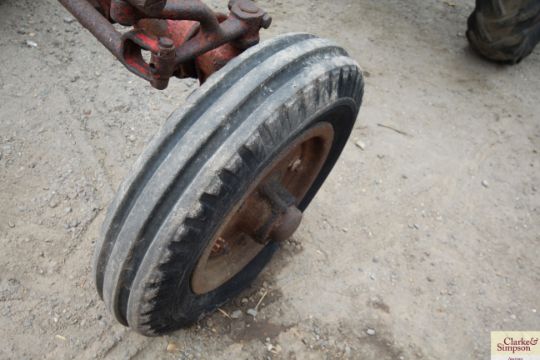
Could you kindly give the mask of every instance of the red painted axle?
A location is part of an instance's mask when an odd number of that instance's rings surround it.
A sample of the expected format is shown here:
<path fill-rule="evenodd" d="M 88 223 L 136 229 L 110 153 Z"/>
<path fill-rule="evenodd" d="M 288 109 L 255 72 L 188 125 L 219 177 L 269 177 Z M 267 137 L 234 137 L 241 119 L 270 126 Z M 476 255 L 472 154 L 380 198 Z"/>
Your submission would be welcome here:
<path fill-rule="evenodd" d="M 150 82 L 152 86 L 158 89 L 165 89 L 171 77 L 194 77 L 203 82 L 213 73 L 247 48 L 259 42 L 259 30 L 270 25 L 271 19 L 266 13 L 249 0 L 233 0 L 229 3 L 230 15 L 215 13 L 200 0 L 59 0 L 61 4 L 115 56 L 132 72 Z M 132 30 L 122 34 L 113 27 L 114 22 L 127 26 L 133 26 Z M 143 50 L 151 53 L 149 62 L 143 56 Z"/>

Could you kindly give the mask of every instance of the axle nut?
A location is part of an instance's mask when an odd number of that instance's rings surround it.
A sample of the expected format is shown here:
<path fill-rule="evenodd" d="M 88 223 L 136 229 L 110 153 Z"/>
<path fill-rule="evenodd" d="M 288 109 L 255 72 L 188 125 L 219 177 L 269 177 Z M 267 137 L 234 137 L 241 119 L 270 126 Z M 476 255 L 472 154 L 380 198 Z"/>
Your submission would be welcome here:
<path fill-rule="evenodd" d="M 301 223 L 303 215 L 301 211 L 295 206 L 290 206 L 278 221 L 277 226 L 271 231 L 270 238 L 275 241 L 280 242 L 284 241 L 291 237 L 296 231 Z"/>

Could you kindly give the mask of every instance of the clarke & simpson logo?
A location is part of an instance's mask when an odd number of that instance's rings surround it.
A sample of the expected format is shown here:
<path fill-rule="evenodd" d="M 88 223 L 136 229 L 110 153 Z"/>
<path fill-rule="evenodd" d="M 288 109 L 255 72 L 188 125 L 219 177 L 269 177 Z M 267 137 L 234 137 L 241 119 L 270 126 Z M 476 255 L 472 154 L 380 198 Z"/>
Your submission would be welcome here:
<path fill-rule="evenodd" d="M 519 331 L 498 331 L 491 333 L 491 360 L 540 360 L 540 332 L 526 331 L 521 332 Z"/>

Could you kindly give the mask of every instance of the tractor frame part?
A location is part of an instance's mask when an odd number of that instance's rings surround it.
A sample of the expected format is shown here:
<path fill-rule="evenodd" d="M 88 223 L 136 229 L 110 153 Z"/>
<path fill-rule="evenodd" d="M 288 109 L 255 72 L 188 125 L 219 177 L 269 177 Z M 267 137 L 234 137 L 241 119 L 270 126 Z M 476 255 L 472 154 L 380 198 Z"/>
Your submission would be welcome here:
<path fill-rule="evenodd" d="M 246 49 L 258 43 L 260 28 L 269 28 L 272 18 L 250 0 L 230 0 L 229 5 L 230 15 L 214 12 L 200 0 L 58 0 L 62 5 L 87 29 L 130 71 L 149 82 L 154 88 L 162 90 L 166 88 L 171 77 L 188 78 L 198 78 L 202 84 L 208 77 Z M 133 28 L 123 34 L 113 26 L 114 23 Z M 150 52 L 149 59 L 144 56 L 144 52 Z"/>

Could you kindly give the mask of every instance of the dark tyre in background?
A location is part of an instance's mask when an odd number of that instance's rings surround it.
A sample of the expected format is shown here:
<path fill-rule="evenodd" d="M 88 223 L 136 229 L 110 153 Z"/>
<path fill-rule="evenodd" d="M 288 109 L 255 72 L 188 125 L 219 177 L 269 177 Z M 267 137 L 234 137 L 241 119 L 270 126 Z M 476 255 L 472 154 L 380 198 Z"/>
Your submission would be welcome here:
<path fill-rule="evenodd" d="M 540 39 L 540 0 L 477 0 L 475 9 L 468 20 L 467 38 L 474 49 L 485 58 L 494 61 L 512 64 L 517 63 L 530 54 Z"/>

